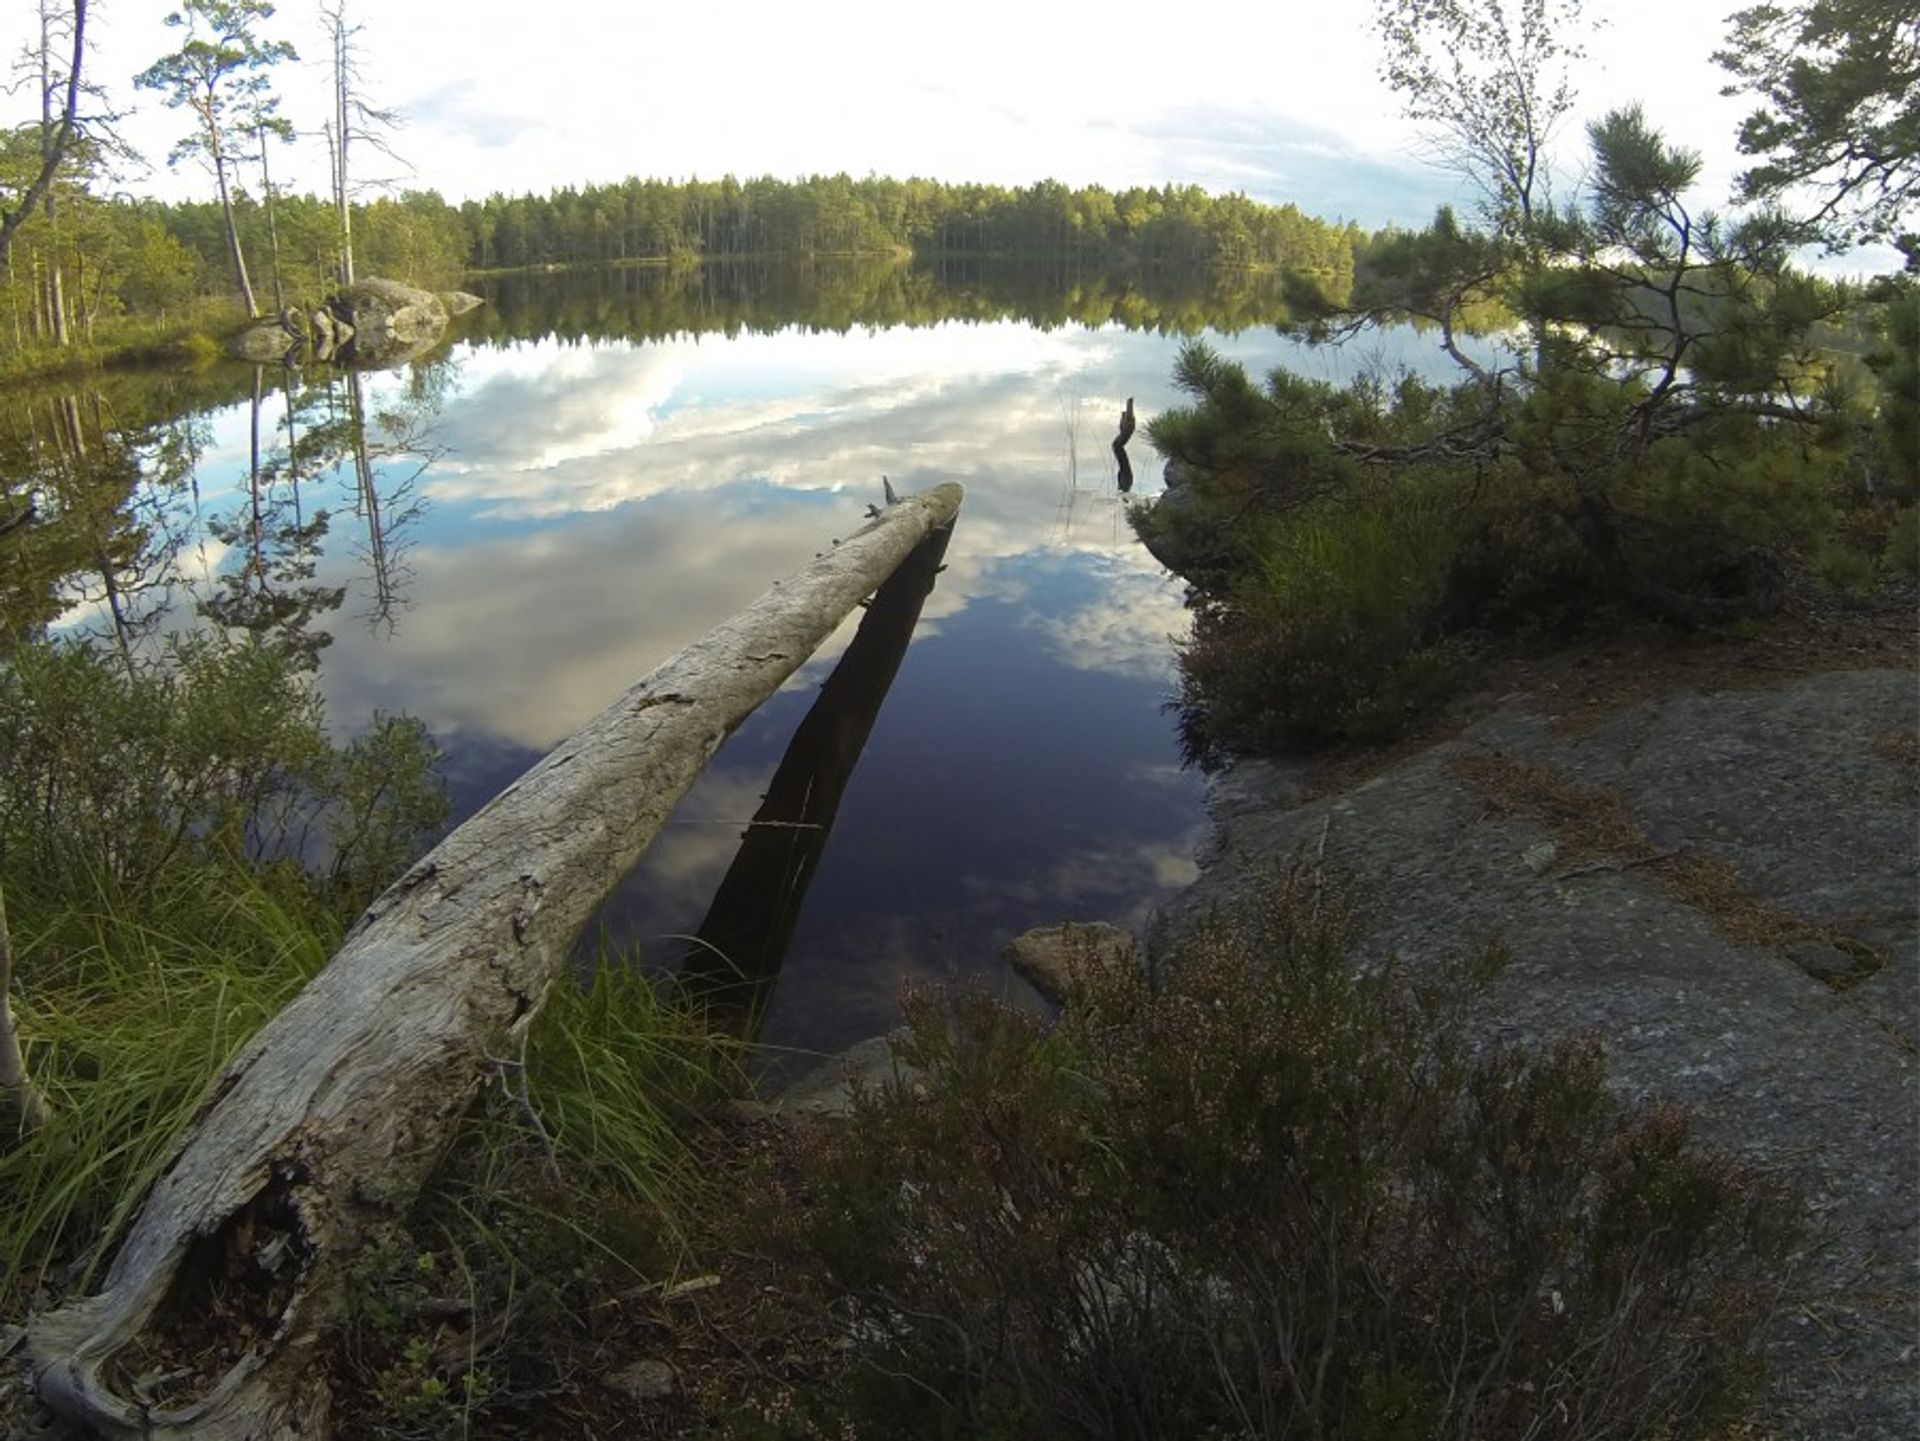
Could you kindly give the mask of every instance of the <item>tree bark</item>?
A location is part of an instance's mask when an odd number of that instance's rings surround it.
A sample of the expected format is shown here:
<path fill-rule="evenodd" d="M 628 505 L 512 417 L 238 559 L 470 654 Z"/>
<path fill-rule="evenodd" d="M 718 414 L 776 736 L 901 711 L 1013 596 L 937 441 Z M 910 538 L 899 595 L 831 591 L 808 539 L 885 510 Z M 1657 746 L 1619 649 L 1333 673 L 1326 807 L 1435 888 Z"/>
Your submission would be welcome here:
<path fill-rule="evenodd" d="M 368 1229 L 405 1211 L 497 1057 L 513 1054 L 596 905 L 631 867 L 728 733 L 804 662 L 861 599 L 875 591 L 927 535 L 956 516 L 962 490 L 948 483 L 897 505 L 643 679 L 441 843 L 367 910 L 329 965 L 243 1049 L 217 1085 L 122 1239 L 99 1293 L 32 1320 L 28 1343 L 38 1395 L 58 1415 L 112 1438 L 307 1438 L 327 1435 L 329 1398 L 318 1364 L 344 1309 L 344 1269 Z M 147 1403 L 122 1393 L 120 1377 L 187 1366 L 211 1339 L 242 1358 L 217 1377 L 196 1376 L 189 1396 Z"/>
<path fill-rule="evenodd" d="M 272 277 L 275 295 L 276 312 L 284 317 L 287 307 L 281 265 L 281 258 L 274 204 L 274 191 L 270 177 L 266 139 L 267 131 L 263 125 L 257 134 L 262 175 L 262 191 L 269 236 Z"/>
<path fill-rule="evenodd" d="M 206 118 L 210 146 L 231 260 L 234 266 L 243 302 L 250 319 L 258 317 L 259 311 L 248 273 L 243 249 L 238 234 L 227 176 L 227 164 L 217 123 L 209 113 Z"/>
<path fill-rule="evenodd" d="M 5 907 L 4 892 L 0 890 L 0 1098 L 10 1101 L 14 1117 L 14 1133 L 18 1134 L 38 1130 L 48 1122 L 50 1111 L 44 1096 L 34 1083 L 26 1067 L 10 1002 L 12 966 L 11 942 Z M 12 1137 L 0 1135 L 0 1140 L 11 1141 Z"/>

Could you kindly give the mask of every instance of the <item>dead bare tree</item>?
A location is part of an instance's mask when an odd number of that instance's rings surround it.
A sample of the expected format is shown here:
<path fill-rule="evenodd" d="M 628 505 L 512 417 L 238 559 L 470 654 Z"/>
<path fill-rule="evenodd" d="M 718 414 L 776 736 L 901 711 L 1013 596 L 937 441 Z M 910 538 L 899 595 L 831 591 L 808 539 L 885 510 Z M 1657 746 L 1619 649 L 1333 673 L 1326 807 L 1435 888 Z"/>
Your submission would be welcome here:
<path fill-rule="evenodd" d="M 0 262 L 8 259 L 13 236 L 47 194 L 74 138 L 81 95 L 87 0 L 72 0 L 71 39 L 71 59 L 66 77 L 64 102 L 55 122 L 51 108 L 52 87 L 43 83 L 43 131 L 41 168 L 12 210 L 0 210 Z M 43 41 L 51 24 L 51 12 L 42 11 Z"/>
<path fill-rule="evenodd" d="M 363 27 L 348 21 L 346 0 L 322 6 L 322 20 L 329 34 L 334 78 L 332 113 L 325 127 L 329 146 L 332 197 L 336 212 L 340 244 L 339 281 L 350 285 L 355 278 L 351 207 L 354 190 L 349 162 L 354 142 L 364 142 L 397 160 L 385 137 L 398 124 L 398 113 L 371 105 L 362 92 L 356 39 Z"/>

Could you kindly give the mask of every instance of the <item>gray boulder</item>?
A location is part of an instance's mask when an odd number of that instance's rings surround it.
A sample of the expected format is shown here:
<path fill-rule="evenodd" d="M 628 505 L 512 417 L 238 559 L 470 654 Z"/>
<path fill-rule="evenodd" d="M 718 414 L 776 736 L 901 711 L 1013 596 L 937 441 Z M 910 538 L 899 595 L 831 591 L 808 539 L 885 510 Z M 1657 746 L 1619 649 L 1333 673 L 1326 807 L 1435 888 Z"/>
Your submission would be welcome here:
<path fill-rule="evenodd" d="M 851 1110 L 853 1091 L 859 1086 L 877 1087 L 896 1081 L 912 1084 L 920 1073 L 895 1057 L 892 1038 L 880 1035 L 858 1043 L 826 1059 L 785 1088 L 771 1105 L 752 1103 L 741 1112 L 749 1117 L 783 1119 L 806 1117 L 831 1119 L 844 1116 Z"/>
<path fill-rule="evenodd" d="M 1166 462 L 1163 493 L 1147 502 L 1144 521 L 1139 528 L 1140 539 L 1151 555 L 1170 571 L 1191 581 L 1219 569 L 1231 548 L 1233 528 L 1209 523 L 1200 486 L 1195 483 L 1196 472 L 1177 458 Z"/>
<path fill-rule="evenodd" d="M 397 352 L 413 352 L 435 341 L 443 332 L 450 318 L 447 306 L 437 294 L 381 278 L 367 278 L 344 287 L 329 300 L 328 307 L 336 321 L 345 321 L 352 329 L 355 360 L 375 359 Z"/>
<path fill-rule="evenodd" d="M 485 302 L 479 297 L 461 291 L 431 292 L 384 278 L 367 278 L 344 287 L 310 315 L 289 311 L 276 322 L 257 322 L 227 343 L 230 354 L 255 363 L 281 362 L 304 348 L 319 360 L 339 360 L 361 365 L 394 366 L 426 352 L 441 341 L 451 317 L 466 313 Z"/>
<path fill-rule="evenodd" d="M 678 1385 L 677 1373 L 670 1363 L 657 1359 L 641 1359 L 607 1376 L 607 1386 L 634 1400 L 645 1402 L 661 1400 L 673 1395 Z"/>
<path fill-rule="evenodd" d="M 236 358 L 258 364 L 282 362 L 298 343 L 298 338 L 277 321 L 267 321 L 251 325 L 228 342 L 227 351 Z"/>

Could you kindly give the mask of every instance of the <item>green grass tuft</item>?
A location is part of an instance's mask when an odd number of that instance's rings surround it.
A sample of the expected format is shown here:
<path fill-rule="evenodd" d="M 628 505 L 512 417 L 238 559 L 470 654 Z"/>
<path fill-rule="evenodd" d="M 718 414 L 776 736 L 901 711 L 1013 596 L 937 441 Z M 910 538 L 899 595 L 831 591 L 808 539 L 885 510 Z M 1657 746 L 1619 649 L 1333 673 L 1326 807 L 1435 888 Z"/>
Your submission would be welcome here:
<path fill-rule="evenodd" d="M 131 1213 L 229 1058 L 318 970 L 338 940 L 338 929 L 320 913 L 297 914 L 250 871 L 175 871 L 135 902 L 101 872 L 72 871 L 57 887 L 30 884 L 17 868 L 6 889 L 17 966 L 13 999 L 31 1073 L 50 1099 L 54 1115 L 47 1127 L 0 1152 L 0 1314 L 20 1315 L 43 1284 L 56 1291 L 86 1284 L 103 1258 L 102 1247 Z"/>

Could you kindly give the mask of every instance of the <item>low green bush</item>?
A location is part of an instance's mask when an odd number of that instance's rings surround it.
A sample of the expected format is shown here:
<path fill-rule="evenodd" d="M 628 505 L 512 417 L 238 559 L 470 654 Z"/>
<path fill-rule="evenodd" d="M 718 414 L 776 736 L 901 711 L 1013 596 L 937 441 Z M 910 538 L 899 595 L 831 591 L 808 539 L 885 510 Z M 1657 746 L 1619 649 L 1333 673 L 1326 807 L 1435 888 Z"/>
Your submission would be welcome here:
<path fill-rule="evenodd" d="M 1909 580 L 1920 579 L 1920 509 L 1910 505 L 1900 508 L 1894 515 L 1888 527 L 1882 555 L 1883 562 L 1890 571 Z"/>
<path fill-rule="evenodd" d="M 900 1057 L 919 1074 L 860 1093 L 848 1126 L 816 1133 L 805 1152 L 788 1264 L 828 1296 L 850 1297 L 871 1365 L 814 1419 L 816 1434 L 889 1436 L 1465 1438 L 1698 1436 L 1737 1414 L 1754 1369 L 1755 1329 L 1781 1294 L 1798 1210 L 1778 1186 L 1690 1140 L 1685 1115 L 1670 1106 L 1630 1106 L 1609 1092 L 1598 1047 L 1573 1040 L 1532 1052 L 1475 1045 L 1465 1015 L 1497 957 L 1419 980 L 1397 966 L 1354 968 L 1338 904 L 1309 880 L 1285 876 L 1246 910 L 1199 933 L 1153 975 L 1098 973 L 1053 1026 L 976 994 L 914 1000 Z"/>
<path fill-rule="evenodd" d="M 60 345 L 44 340 L 11 347 L 0 345 L 0 380 L 16 382 L 32 377 L 70 374 L 103 368 L 168 361 L 198 369 L 222 358 L 226 351 L 219 337 L 235 334 L 249 322 L 237 299 L 204 297 L 150 316 L 103 315 L 99 325 L 70 344 Z"/>
<path fill-rule="evenodd" d="M 350 920 L 397 874 L 445 819 L 446 797 L 433 769 L 438 752 L 423 725 L 409 717 L 378 717 L 366 734 L 337 745 L 325 733 L 320 701 L 298 655 L 256 633 L 182 635 L 171 640 L 159 660 L 136 664 L 104 645 L 58 640 L 23 643 L 0 657 L 0 750 L 9 760 L 0 778 L 0 843 L 48 887 L 95 870 L 130 895 L 161 880 L 174 865 L 205 865 L 217 873 L 248 863 L 294 904 L 320 903 Z"/>
<path fill-rule="evenodd" d="M 1457 497 L 1449 488 L 1383 485 L 1283 511 L 1250 528 L 1246 560 L 1224 600 L 1201 608 L 1192 637 L 1179 654 L 1181 672 L 1190 696 L 1204 699 L 1204 705 L 1189 712 L 1186 739 L 1189 751 L 1203 756 L 1221 744 L 1252 746 L 1390 735 L 1399 729 L 1407 712 L 1430 703 L 1447 685 L 1448 667 L 1430 632 L 1463 542 Z"/>
<path fill-rule="evenodd" d="M 1343 390 L 1276 372 L 1263 388 L 1199 344 L 1182 352 L 1174 378 L 1192 402 L 1154 418 L 1148 433 L 1179 464 L 1176 496 L 1129 512 L 1137 532 L 1194 585 L 1195 625 L 1181 658 L 1189 755 L 1292 749 L 1390 737 L 1451 690 L 1460 653 L 1473 637 L 1553 637 L 1647 618 L 1685 625 L 1762 616 L 1779 603 L 1785 570 L 1805 567 L 1841 589 L 1868 590 L 1904 560 L 1879 498 L 1853 495 L 1857 457 L 1835 406 L 1821 425 L 1784 425 L 1751 409 L 1696 410 L 1677 420 L 1655 407 L 1647 388 L 1561 358 L 1562 341 L 1543 337 L 1533 371 L 1511 389 L 1474 379 L 1448 390 L 1405 377 L 1393 384 L 1371 376 Z"/>

